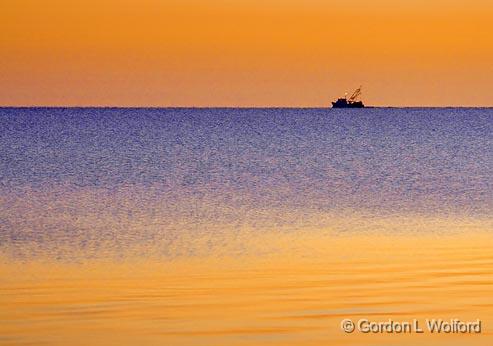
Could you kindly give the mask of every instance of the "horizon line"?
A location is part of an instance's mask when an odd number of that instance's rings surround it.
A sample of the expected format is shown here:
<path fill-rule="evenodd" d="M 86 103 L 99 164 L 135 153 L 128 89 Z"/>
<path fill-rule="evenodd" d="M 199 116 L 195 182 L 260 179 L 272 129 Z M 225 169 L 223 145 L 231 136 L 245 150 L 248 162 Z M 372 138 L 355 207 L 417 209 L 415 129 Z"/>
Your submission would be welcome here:
<path fill-rule="evenodd" d="M 324 106 L 245 106 L 213 106 L 215 105 L 207 106 L 188 106 L 184 105 L 174 106 L 161 106 L 151 105 L 147 106 L 143 105 L 126 106 L 116 105 L 4 105 L 0 105 L 0 109 L 7 109 L 22 108 L 26 109 L 33 108 L 50 108 L 54 109 L 59 108 L 89 109 L 94 108 L 119 109 L 332 109 L 330 105 Z M 391 108 L 407 109 L 426 108 L 479 108 L 477 109 L 493 108 L 493 105 L 485 106 L 454 106 L 450 105 L 440 106 L 418 105 L 420 106 L 367 106 L 358 109 Z"/>

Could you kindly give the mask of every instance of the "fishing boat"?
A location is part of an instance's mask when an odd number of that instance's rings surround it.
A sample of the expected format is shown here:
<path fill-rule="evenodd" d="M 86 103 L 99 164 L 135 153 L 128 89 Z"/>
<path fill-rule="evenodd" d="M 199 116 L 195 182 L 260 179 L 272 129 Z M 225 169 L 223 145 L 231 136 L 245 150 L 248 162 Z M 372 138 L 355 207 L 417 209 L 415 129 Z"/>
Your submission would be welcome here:
<path fill-rule="evenodd" d="M 348 99 L 347 96 L 347 92 L 345 96 L 345 97 L 337 99 L 337 100 L 338 101 L 332 102 L 332 108 L 363 108 L 365 107 L 362 101 L 357 99 L 362 95 L 361 89 L 361 85 L 359 88 L 358 87 Z"/>

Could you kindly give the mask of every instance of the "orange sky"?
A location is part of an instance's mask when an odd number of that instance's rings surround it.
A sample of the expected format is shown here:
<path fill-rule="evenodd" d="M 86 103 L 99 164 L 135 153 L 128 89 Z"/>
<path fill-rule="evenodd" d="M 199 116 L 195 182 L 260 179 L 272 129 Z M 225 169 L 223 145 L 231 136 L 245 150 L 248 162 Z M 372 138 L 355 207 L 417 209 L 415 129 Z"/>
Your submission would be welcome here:
<path fill-rule="evenodd" d="M 0 105 L 84 105 L 153 106 L 325 106 L 334 98 L 362 84 L 366 103 L 374 105 L 479 105 L 493 105 L 493 3 L 489 0 L 286 0 L 2 0 L 0 6 Z"/>

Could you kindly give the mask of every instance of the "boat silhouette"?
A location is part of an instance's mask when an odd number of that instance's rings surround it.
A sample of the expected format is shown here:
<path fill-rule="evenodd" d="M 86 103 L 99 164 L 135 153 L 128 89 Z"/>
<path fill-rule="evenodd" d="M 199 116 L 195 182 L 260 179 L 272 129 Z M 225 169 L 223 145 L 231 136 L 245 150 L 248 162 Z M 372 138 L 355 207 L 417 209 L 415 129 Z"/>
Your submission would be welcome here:
<path fill-rule="evenodd" d="M 344 98 L 340 98 L 336 101 L 332 103 L 332 108 L 363 108 L 365 107 L 362 101 L 358 100 L 357 100 L 360 95 L 361 97 L 362 92 L 361 91 L 361 87 L 357 88 L 349 98 L 347 98 L 347 93 Z"/>

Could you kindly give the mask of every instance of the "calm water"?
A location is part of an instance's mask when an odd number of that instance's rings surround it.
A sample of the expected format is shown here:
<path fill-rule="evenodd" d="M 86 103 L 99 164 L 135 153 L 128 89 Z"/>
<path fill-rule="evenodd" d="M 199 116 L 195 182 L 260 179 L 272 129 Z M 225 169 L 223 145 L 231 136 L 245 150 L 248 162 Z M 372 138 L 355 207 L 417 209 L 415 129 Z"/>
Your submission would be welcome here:
<path fill-rule="evenodd" d="M 408 320 L 410 318 L 482 318 L 485 331 L 479 336 L 425 336 L 429 344 L 492 344 L 493 308 L 490 302 L 493 279 L 493 109 L 385 109 L 343 110 L 315 109 L 97 109 L 0 108 L 0 305 L 0 344 L 85 344 L 89 332 L 94 342 L 102 344 L 236 345 L 337 343 L 342 344 L 416 344 L 412 336 L 370 336 L 342 333 L 338 327 L 342 317 Z"/>

